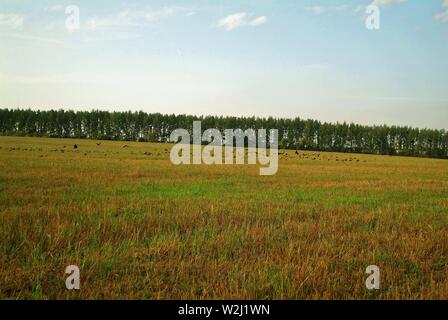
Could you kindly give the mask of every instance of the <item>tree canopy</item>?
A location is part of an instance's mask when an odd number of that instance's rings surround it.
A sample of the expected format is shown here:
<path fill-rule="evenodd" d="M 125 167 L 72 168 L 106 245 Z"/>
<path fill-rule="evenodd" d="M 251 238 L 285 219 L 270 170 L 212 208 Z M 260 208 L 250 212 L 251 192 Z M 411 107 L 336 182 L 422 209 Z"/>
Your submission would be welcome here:
<path fill-rule="evenodd" d="M 0 135 L 48 137 L 135 141 L 160 142 L 168 142 L 170 134 L 174 129 L 183 128 L 191 131 L 194 119 L 202 121 L 202 131 L 213 127 L 220 130 L 229 129 L 279 129 L 279 148 L 292 149 L 398 155 L 426 157 L 448 158 L 448 132 L 444 130 L 415 128 L 407 126 L 393 126 L 381 125 L 369 126 L 350 123 L 328 123 L 315 120 L 296 118 L 292 119 L 247 117 L 199 116 L 152 113 L 136 112 L 113 112 L 94 110 L 90 111 L 54 110 L 47 111 L 16 109 L 0 109 Z"/>

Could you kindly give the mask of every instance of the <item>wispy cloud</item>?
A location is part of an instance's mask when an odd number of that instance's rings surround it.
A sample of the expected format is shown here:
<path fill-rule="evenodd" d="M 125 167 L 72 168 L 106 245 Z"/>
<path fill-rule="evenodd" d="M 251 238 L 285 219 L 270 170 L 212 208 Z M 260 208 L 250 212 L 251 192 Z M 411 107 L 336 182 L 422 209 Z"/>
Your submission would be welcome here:
<path fill-rule="evenodd" d="M 307 8 L 314 13 L 319 15 L 320 14 L 321 14 L 327 11 L 328 9 L 327 7 L 319 6 L 314 6 Z"/>
<path fill-rule="evenodd" d="M 21 29 L 23 26 L 25 18 L 23 15 L 17 14 L 0 14 L 0 28 L 17 29 Z"/>
<path fill-rule="evenodd" d="M 448 22 L 448 0 L 444 0 L 442 4 L 442 8 L 447 8 L 446 10 L 442 12 L 435 15 L 434 18 L 436 21 L 443 22 Z"/>
<path fill-rule="evenodd" d="M 224 28 L 228 31 L 234 30 L 235 29 L 243 25 L 245 21 L 247 14 L 246 12 L 239 12 L 241 13 L 236 13 L 228 16 L 220 20 L 217 25 L 219 27 Z"/>
<path fill-rule="evenodd" d="M 261 16 L 257 18 L 256 18 L 249 22 L 249 25 L 253 27 L 256 27 L 267 23 L 268 19 L 267 20 L 267 16 Z"/>
<path fill-rule="evenodd" d="M 350 12 L 355 15 L 357 15 L 361 13 L 365 13 L 366 7 L 367 9 L 368 4 L 362 5 L 360 4 L 355 6 L 347 5 L 338 5 L 334 6 L 330 5 L 326 6 L 320 5 L 316 5 L 308 7 L 307 9 L 317 15 L 337 13 Z M 401 3 L 408 1 L 408 0 L 373 0 L 370 5 L 385 6 Z"/>
<path fill-rule="evenodd" d="M 118 14 L 105 17 L 98 17 L 90 18 L 87 22 L 88 27 L 93 30 L 97 29 L 106 28 L 129 27 L 139 27 L 147 25 L 167 18 L 174 17 L 182 10 L 176 7 L 165 7 L 160 9 L 144 10 L 136 10 L 126 9 L 118 13 Z"/>
<path fill-rule="evenodd" d="M 59 4 L 51 6 L 48 7 L 45 7 L 44 10 L 46 12 L 60 12 L 64 11 L 65 7 L 63 5 Z"/>
<path fill-rule="evenodd" d="M 320 15 L 325 13 L 334 12 L 341 12 L 346 11 L 348 7 L 347 5 L 327 6 L 316 5 L 314 6 L 308 7 L 307 9 L 317 15 Z"/>
<path fill-rule="evenodd" d="M 393 4 L 406 2 L 408 0 L 374 0 L 372 3 L 372 5 L 383 6 L 385 6 Z"/>
<path fill-rule="evenodd" d="M 2 37 L 7 38 L 26 41 L 28 43 L 33 43 L 33 45 L 36 43 L 42 43 L 51 44 L 59 46 L 67 46 L 67 43 L 63 41 L 46 37 L 38 36 L 31 34 L 24 34 L 21 32 L 15 32 L 11 33 L 2 35 Z"/>
<path fill-rule="evenodd" d="M 448 22 L 448 10 L 447 10 L 443 12 L 435 15 L 435 20 L 437 21 L 444 22 Z"/>
<path fill-rule="evenodd" d="M 228 16 L 218 21 L 217 26 L 226 30 L 229 31 L 233 30 L 237 28 L 246 26 L 253 27 L 257 27 L 261 25 L 266 24 L 268 20 L 267 16 L 260 16 L 251 20 L 247 18 L 251 16 L 245 12 L 240 12 Z"/>
<path fill-rule="evenodd" d="M 340 6 L 336 6 L 335 9 L 337 11 L 345 11 L 347 9 L 347 5 L 338 5 Z"/>
<path fill-rule="evenodd" d="M 353 14 L 357 15 L 358 14 L 365 11 L 366 10 L 366 6 L 362 5 L 357 5 L 353 10 Z"/>

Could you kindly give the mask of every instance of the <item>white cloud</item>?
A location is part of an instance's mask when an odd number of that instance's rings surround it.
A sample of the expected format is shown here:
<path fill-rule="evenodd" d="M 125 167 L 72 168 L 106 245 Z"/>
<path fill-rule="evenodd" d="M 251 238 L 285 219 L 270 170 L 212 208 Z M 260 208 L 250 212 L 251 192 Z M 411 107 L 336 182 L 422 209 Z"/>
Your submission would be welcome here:
<path fill-rule="evenodd" d="M 372 1 L 370 5 L 374 5 L 379 7 L 390 6 L 390 5 L 403 3 L 409 1 L 407 0 L 369 0 Z M 357 16 L 361 15 L 366 16 L 366 9 L 367 9 L 369 5 L 365 4 L 366 5 L 358 5 L 354 7 L 351 11 L 353 15 Z"/>
<path fill-rule="evenodd" d="M 326 6 L 314 5 L 316 6 L 308 7 L 307 9 L 317 15 L 320 15 L 326 13 L 339 12 L 343 12 L 347 10 L 349 6 L 345 5 L 330 6 Z"/>
<path fill-rule="evenodd" d="M 222 19 L 217 23 L 218 27 L 224 28 L 228 31 L 230 31 L 243 25 L 244 25 L 247 14 L 246 12 L 239 12 L 241 13 L 236 13 L 228 16 Z"/>
<path fill-rule="evenodd" d="M 268 20 L 267 16 L 260 16 L 249 21 L 246 19 L 250 16 L 245 12 L 240 12 L 228 16 L 218 21 L 217 26 L 226 30 L 229 31 L 233 30 L 237 28 L 246 26 L 253 27 L 257 27 L 261 25 L 266 24 Z"/>
<path fill-rule="evenodd" d="M 320 6 L 315 6 L 308 8 L 308 9 L 312 11 L 316 14 L 321 14 L 327 11 L 327 8 Z"/>
<path fill-rule="evenodd" d="M 253 27 L 256 27 L 267 23 L 268 20 L 266 16 L 261 16 L 257 18 L 256 18 L 249 22 L 249 25 Z"/>
<path fill-rule="evenodd" d="M 444 10 L 446 11 L 436 14 L 434 17 L 435 20 L 441 22 L 448 22 L 448 10 Z M 444 8 L 448 8 L 448 0 L 444 0 L 442 4 L 443 9 Z"/>
<path fill-rule="evenodd" d="M 152 22 L 157 21 L 161 19 L 172 17 L 174 17 L 177 13 L 177 9 L 176 9 L 172 7 L 167 7 L 157 10 L 150 10 L 144 13 L 144 17 L 147 22 Z M 139 17 L 139 12 L 131 12 L 131 18 L 134 16 L 137 20 Z"/>
<path fill-rule="evenodd" d="M 406 0 L 374 0 L 372 3 L 372 5 L 383 6 L 389 5 L 397 3 L 402 3 L 408 1 Z"/>
<path fill-rule="evenodd" d="M 447 11 L 440 13 L 436 14 L 435 16 L 435 20 L 441 22 L 448 22 L 448 9 Z"/>
<path fill-rule="evenodd" d="M 30 34 L 16 33 L 10 33 L 12 34 L 6 34 L 1 36 L 3 37 L 13 39 L 17 39 L 26 41 L 27 43 L 32 42 L 44 43 L 58 45 L 59 47 L 62 46 L 67 46 L 67 45 L 64 41 L 43 37 Z"/>
<path fill-rule="evenodd" d="M 15 14 L 0 14 L 0 28 L 3 27 L 13 29 L 18 29 L 22 28 L 25 18 L 23 15 Z"/>
<path fill-rule="evenodd" d="M 160 9 L 154 10 L 133 10 L 127 9 L 120 12 L 116 15 L 107 17 L 97 17 L 89 19 L 87 23 L 88 27 L 93 30 L 103 28 L 128 27 L 139 27 L 147 25 L 151 23 L 159 21 L 166 18 L 175 17 L 181 9 L 177 7 L 165 7 Z"/>

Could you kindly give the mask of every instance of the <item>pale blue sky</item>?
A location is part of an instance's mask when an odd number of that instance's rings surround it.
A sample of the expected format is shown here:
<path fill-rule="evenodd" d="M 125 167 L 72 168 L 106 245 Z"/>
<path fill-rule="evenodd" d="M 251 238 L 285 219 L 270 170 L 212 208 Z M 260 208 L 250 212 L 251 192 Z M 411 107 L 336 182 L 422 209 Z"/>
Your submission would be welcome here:
<path fill-rule="evenodd" d="M 0 107 L 65 108 L 88 110 L 95 108 L 110 110 L 142 110 L 148 112 L 226 115 L 293 117 L 312 118 L 327 121 L 352 121 L 365 124 L 381 123 L 440 128 L 448 128 L 448 0 L 375 0 L 381 11 L 381 30 L 368 30 L 365 26 L 365 7 L 373 1 L 313 0 L 169 1 L 110 1 L 1 0 L 0 5 Z M 70 32 L 65 28 L 66 6 L 73 4 L 80 8 L 80 29 Z"/>

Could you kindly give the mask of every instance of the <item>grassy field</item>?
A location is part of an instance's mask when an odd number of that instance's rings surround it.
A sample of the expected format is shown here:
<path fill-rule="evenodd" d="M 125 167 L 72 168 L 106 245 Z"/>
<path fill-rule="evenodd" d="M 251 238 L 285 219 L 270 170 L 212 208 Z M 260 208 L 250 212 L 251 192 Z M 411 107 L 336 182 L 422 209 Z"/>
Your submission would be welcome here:
<path fill-rule="evenodd" d="M 441 160 L 346 154 L 289 151 L 281 157 L 276 176 L 259 176 L 258 166 L 173 166 L 169 159 L 170 145 L 126 142 L 0 137 L 0 298 L 17 299 L 76 299 L 80 298 L 197 299 L 448 299 L 448 161 Z M 81 291 L 70 291 L 65 288 L 65 266 L 76 264 L 81 268 Z M 379 265 L 381 272 L 381 290 L 371 292 L 365 288 L 365 270 L 368 265 Z"/>

